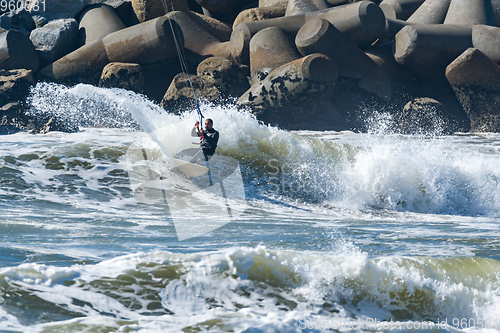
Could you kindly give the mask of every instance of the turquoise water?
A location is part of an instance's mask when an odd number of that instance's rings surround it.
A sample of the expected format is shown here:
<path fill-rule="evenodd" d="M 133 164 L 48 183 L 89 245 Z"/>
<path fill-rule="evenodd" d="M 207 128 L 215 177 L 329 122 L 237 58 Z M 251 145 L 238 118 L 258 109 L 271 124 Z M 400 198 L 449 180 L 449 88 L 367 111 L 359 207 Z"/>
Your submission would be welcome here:
<path fill-rule="evenodd" d="M 285 131 L 258 123 L 252 116 L 229 107 L 204 107 L 205 116 L 213 118 L 221 136 L 218 154 L 239 161 L 246 200 L 235 201 L 242 214 L 221 227 L 200 236 L 179 241 L 167 202 L 146 203 L 135 200 L 129 176 L 127 150 L 141 141 L 150 152 L 162 153 L 123 106 L 133 104 L 154 129 L 168 129 L 174 147 L 187 140 L 196 115 L 190 111 L 180 116 L 168 115 L 142 97 L 119 90 L 107 90 L 81 85 L 71 88 L 55 85 L 38 85 L 32 93 L 33 112 L 50 114 L 54 112 L 81 127 L 80 133 L 18 134 L 3 136 L 0 145 L 0 245 L 0 332 L 256 332 L 391 331 L 410 332 L 500 331 L 500 134 L 457 134 L 449 136 L 404 136 L 385 132 L 387 118 L 378 120 L 370 133 Z M 183 217 L 185 223 L 204 224 L 215 218 L 203 212 Z"/>

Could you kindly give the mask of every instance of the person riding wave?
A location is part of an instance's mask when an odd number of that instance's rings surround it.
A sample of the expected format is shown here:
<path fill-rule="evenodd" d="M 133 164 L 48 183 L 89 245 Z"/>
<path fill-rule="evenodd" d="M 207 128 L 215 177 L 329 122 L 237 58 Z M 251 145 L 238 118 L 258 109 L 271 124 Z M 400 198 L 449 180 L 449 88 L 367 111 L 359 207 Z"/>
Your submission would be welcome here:
<path fill-rule="evenodd" d="M 204 156 L 205 161 L 208 161 L 214 154 L 217 147 L 218 142 L 219 138 L 219 132 L 213 128 L 213 120 L 209 118 L 205 120 L 205 131 L 203 128 L 199 129 L 199 121 L 196 122 L 190 134 L 195 137 L 200 137 L 200 151 L 194 155 L 190 162 L 192 163 Z"/>

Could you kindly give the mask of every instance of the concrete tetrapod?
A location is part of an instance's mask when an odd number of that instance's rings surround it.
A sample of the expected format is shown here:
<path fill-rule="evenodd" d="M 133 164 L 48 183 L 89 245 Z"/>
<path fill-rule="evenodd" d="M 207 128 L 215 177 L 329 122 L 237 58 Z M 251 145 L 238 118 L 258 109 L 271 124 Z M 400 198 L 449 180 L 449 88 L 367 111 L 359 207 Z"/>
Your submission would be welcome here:
<path fill-rule="evenodd" d="M 184 42 L 184 47 L 193 52 L 203 56 L 215 56 L 225 58 L 230 58 L 230 53 L 229 42 L 221 42 L 207 31 L 201 27 L 188 16 L 184 13 L 179 11 L 173 11 L 166 14 L 165 17 L 170 19 L 175 22 L 176 22 L 182 33 L 182 38 Z M 177 35 L 177 30 L 175 30 Z"/>
<path fill-rule="evenodd" d="M 474 48 L 478 49 L 482 52 L 492 60 L 500 64 L 500 28 L 484 25 L 474 25 L 472 28 L 472 40 Z"/>
<path fill-rule="evenodd" d="M 285 8 L 285 10 L 288 3 L 288 0 L 259 0 L 259 8 L 262 8 L 270 6 L 284 6 Z"/>
<path fill-rule="evenodd" d="M 337 68 L 329 58 L 321 54 L 312 54 L 281 66 L 275 69 L 263 80 L 255 84 L 239 98 L 238 103 L 245 105 L 249 105 L 257 109 L 273 107 L 279 107 L 307 97 L 308 93 L 324 93 L 333 91 L 337 82 L 338 76 Z"/>
<path fill-rule="evenodd" d="M 291 16 L 295 15 L 304 14 L 310 12 L 327 9 L 329 7 L 325 0 L 289 0 L 286 10 L 285 16 Z"/>
<path fill-rule="evenodd" d="M 448 25 L 408 25 L 401 30 L 395 37 L 394 54 L 396 61 L 422 77 L 436 81 L 443 81 L 446 67 L 451 62 L 468 48 L 472 46 L 472 28 L 464 26 Z"/>
<path fill-rule="evenodd" d="M 231 13 L 242 8 L 245 5 L 251 1 L 248 0 L 195 0 L 201 7 L 205 8 L 211 12 L 218 13 Z"/>
<path fill-rule="evenodd" d="M 289 40 L 285 33 L 281 29 L 274 27 L 270 27 L 260 31 L 254 35 L 250 42 L 250 69 L 252 80 L 254 83 L 263 79 L 274 69 L 282 65 L 297 59 L 301 58 L 294 46 L 290 44 Z"/>
<path fill-rule="evenodd" d="M 284 16 L 286 10 L 286 6 L 281 6 L 268 6 L 261 8 L 252 8 L 241 11 L 234 21 L 233 24 L 233 29 L 237 27 L 239 24 L 252 22 Z"/>
<path fill-rule="evenodd" d="M 500 132 L 500 100 L 498 97 L 500 94 L 500 66 L 491 60 L 479 50 L 470 47 L 446 68 L 446 77 L 451 85 L 456 95 L 464 107 L 465 111 L 471 122 L 471 131 L 476 132 Z"/>
<path fill-rule="evenodd" d="M 450 0 L 426 0 L 407 20 L 408 23 L 419 24 L 442 24 L 446 16 L 450 4 Z"/>
<path fill-rule="evenodd" d="M 300 28 L 308 21 L 312 19 L 321 18 L 327 19 L 331 23 L 344 34 L 348 36 L 355 44 L 362 48 L 368 47 L 385 33 L 385 28 L 386 22 L 384 14 L 380 8 L 371 1 L 361 1 L 351 4 L 338 7 L 334 7 L 324 11 L 267 20 L 242 24 L 238 25 L 232 32 L 230 42 L 231 54 L 235 60 L 245 63 L 248 61 L 249 44 L 252 36 L 260 30 L 270 27 L 277 27 L 288 33 L 297 33 Z"/>
<path fill-rule="evenodd" d="M 80 45 L 83 45 L 95 40 L 99 40 L 111 33 L 125 28 L 126 27 L 111 7 L 104 4 L 94 4 L 96 5 L 89 6 L 84 9 L 80 15 L 79 23 Z"/>
<path fill-rule="evenodd" d="M 394 10 L 397 19 L 401 20 L 405 20 L 409 18 L 425 0 L 384 0 L 378 5 L 382 8 L 386 6 L 390 7 Z"/>
<path fill-rule="evenodd" d="M 42 69 L 41 75 L 57 81 L 69 79 L 86 73 L 101 72 L 105 65 L 110 62 L 117 62 L 147 64 L 168 58 L 172 58 L 177 56 L 175 44 L 171 30 L 171 24 L 175 27 L 176 23 L 164 16 L 109 34 L 102 39 L 89 43 Z M 182 37 L 177 42 L 183 43 Z"/>
<path fill-rule="evenodd" d="M 348 38 L 344 35 L 329 22 L 324 19 L 315 19 L 306 23 L 299 31 L 295 40 L 296 45 L 300 53 L 305 56 L 309 54 L 320 53 L 329 57 L 335 64 L 341 77 L 360 79 L 359 86 L 369 92 L 379 96 L 385 100 L 389 100 L 391 93 L 391 86 L 389 78 L 380 70 L 378 65 Z"/>
<path fill-rule="evenodd" d="M 194 11 L 191 11 L 188 4 L 185 0 L 161 0 L 166 8 L 166 12 L 176 11 L 180 11 L 187 15 L 191 19 L 202 28 L 221 41 L 229 41 L 232 30 L 230 26 L 216 19 L 209 16 L 200 14 Z M 205 11 L 207 9 L 203 8 Z"/>
<path fill-rule="evenodd" d="M 445 19 L 444 24 L 464 25 L 472 27 L 474 25 L 478 24 L 495 25 L 494 20 L 494 15 L 491 6 L 487 6 L 486 2 L 490 0 L 452 0 Z"/>

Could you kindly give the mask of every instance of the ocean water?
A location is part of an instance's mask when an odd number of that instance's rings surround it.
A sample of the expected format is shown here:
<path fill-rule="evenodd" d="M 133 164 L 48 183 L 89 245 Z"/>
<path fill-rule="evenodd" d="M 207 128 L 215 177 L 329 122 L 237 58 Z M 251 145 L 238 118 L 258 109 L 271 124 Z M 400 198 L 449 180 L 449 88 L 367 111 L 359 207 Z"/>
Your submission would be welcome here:
<path fill-rule="evenodd" d="M 260 123 L 248 113 L 236 110 L 229 102 L 225 107 L 202 106 L 205 116 L 212 118 L 221 134 L 217 155 L 238 162 L 245 195 L 232 202 L 239 213 L 216 229 L 180 241 L 176 221 L 197 227 L 220 219 L 209 210 L 194 211 L 176 218 L 167 201 L 139 201 L 130 174 L 130 148 L 143 145 L 149 154 L 163 155 L 152 134 L 171 149 L 191 140 L 189 133 L 198 116 L 192 110 L 180 115 L 167 114 L 142 96 L 116 89 L 102 89 L 80 84 L 71 88 L 53 84 L 37 84 L 30 97 L 31 112 L 45 116 L 55 115 L 82 128 L 78 133 L 16 134 L 1 137 L 0 148 L 0 332 L 419 332 L 500 332 L 500 134 L 404 135 L 389 133 L 390 117 L 374 116 L 370 133 L 286 131 Z M 204 196 L 215 207 L 220 199 Z"/>

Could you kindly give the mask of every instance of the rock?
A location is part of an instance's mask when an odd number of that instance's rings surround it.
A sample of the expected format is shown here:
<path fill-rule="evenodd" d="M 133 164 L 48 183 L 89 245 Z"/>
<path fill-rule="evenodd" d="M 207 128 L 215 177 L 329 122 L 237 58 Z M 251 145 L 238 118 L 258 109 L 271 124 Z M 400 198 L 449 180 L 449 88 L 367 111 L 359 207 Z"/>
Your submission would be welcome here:
<path fill-rule="evenodd" d="M 207 82 L 217 87 L 220 92 L 228 96 L 241 96 L 244 92 L 250 88 L 248 80 L 246 76 L 239 66 L 234 62 L 225 58 L 215 57 L 210 57 L 200 63 L 197 69 L 197 75 L 202 78 Z"/>
<path fill-rule="evenodd" d="M 30 35 L 30 39 L 38 52 L 40 61 L 40 66 L 44 67 L 76 49 L 77 45 L 76 41 L 78 33 L 78 22 L 74 19 L 60 19 L 49 22 L 45 26 L 33 30 Z"/>
<path fill-rule="evenodd" d="M 0 35 L 0 69 L 25 69 L 37 71 L 39 67 L 39 57 L 37 52 L 30 39 L 22 33 L 16 30 L 10 30 L 1 34 Z"/>
<path fill-rule="evenodd" d="M 283 17 L 286 10 L 286 6 L 281 6 L 269 6 L 261 8 L 251 8 L 240 12 L 233 23 L 233 30 L 238 24 L 245 23 L 265 20 L 278 17 Z"/>
<path fill-rule="evenodd" d="M 140 65 L 131 63 L 120 63 L 114 62 L 104 66 L 99 83 L 99 87 L 106 87 L 108 88 L 113 87 L 131 90 L 140 93 L 142 92 L 144 85 L 144 74 Z"/>
<path fill-rule="evenodd" d="M 0 69 L 0 105 L 7 104 L 5 103 L 12 102 L 23 101 L 27 97 L 29 93 L 29 89 L 34 83 L 33 75 L 31 70 L 21 69 L 6 70 Z"/>
<path fill-rule="evenodd" d="M 47 24 L 49 22 L 47 18 L 43 16 L 39 15 L 33 15 L 32 17 L 35 23 L 36 28 L 40 28 Z"/>
<path fill-rule="evenodd" d="M 79 42 L 81 46 L 92 41 L 101 39 L 111 33 L 124 29 L 125 25 L 114 11 L 112 7 L 104 4 L 94 4 L 96 5 L 87 6 L 79 16 Z"/>
<path fill-rule="evenodd" d="M 160 104 L 169 86 L 176 75 L 182 71 L 179 60 L 174 59 L 167 59 L 153 63 L 141 65 L 143 69 L 144 77 L 145 79 L 143 93 L 150 99 L 154 101 L 158 104 Z M 186 56 L 188 57 L 189 52 L 186 50 Z M 187 59 L 189 68 L 189 59 Z M 194 70 L 190 70 L 191 73 Z"/>
<path fill-rule="evenodd" d="M 26 109 L 24 104 L 19 102 L 4 104 L 0 109 L 0 135 L 13 134 L 20 131 L 25 131 L 34 134 L 43 134 L 50 131 L 73 132 L 77 132 L 78 128 L 72 126 L 58 119 L 54 116 L 47 118 L 34 118 L 26 114 Z"/>
<path fill-rule="evenodd" d="M 405 27 L 397 34 L 395 39 L 394 56 L 397 62 L 411 70 L 424 78 L 436 81 L 445 81 L 445 69 L 451 62 L 468 48 L 472 46 L 472 31 L 471 27 L 451 25 L 434 25 L 409 25 Z"/>
<path fill-rule="evenodd" d="M 219 92 L 214 85 L 207 82 L 197 75 L 188 75 L 184 73 L 180 73 L 175 76 L 171 83 L 160 104 L 163 108 L 170 109 L 181 107 L 187 107 L 191 105 L 191 101 L 190 100 L 194 98 L 193 89 L 197 99 L 205 99 L 212 102 L 219 98 Z"/>
<path fill-rule="evenodd" d="M 61 19 L 76 18 L 76 16 L 89 2 L 89 0 L 45 0 L 43 1 L 31 1 L 28 8 L 32 15 L 39 15 L 47 18 L 49 21 L 57 19 Z"/>
<path fill-rule="evenodd" d="M 471 131 L 476 132 L 500 132 L 500 66 L 490 59 L 480 51 L 470 47 L 446 68 L 446 77 L 453 88 L 457 97 L 461 102 L 464 107 L 465 111 L 471 122 Z"/>
<path fill-rule="evenodd" d="M 478 49 L 482 52 L 492 60 L 499 64 L 500 64 L 500 28 L 484 25 L 475 25 L 472 29 L 472 40 L 474 48 Z"/>
<path fill-rule="evenodd" d="M 260 31 L 253 36 L 250 42 L 250 70 L 253 83 L 263 80 L 271 71 L 280 66 L 300 58 L 301 56 L 290 42 L 283 30 L 274 27 L 270 27 Z"/>
<path fill-rule="evenodd" d="M 16 133 L 21 131 L 26 128 L 28 123 L 28 119 L 25 114 L 24 107 L 20 103 L 14 102 L 16 103 L 9 103 L 5 104 L 0 107 L 0 135 L 7 135 Z"/>
<path fill-rule="evenodd" d="M 139 22 L 143 22 L 165 15 L 166 12 L 161 0 L 132 0 L 132 6 L 135 13 L 139 21 Z"/>
<path fill-rule="evenodd" d="M 338 73 L 337 69 L 331 60 L 326 56 L 319 54 L 313 54 L 307 56 L 283 65 L 275 69 L 263 80 L 255 84 L 239 98 L 238 103 L 249 106 L 256 110 L 276 109 L 301 100 L 313 94 L 327 94 L 334 90 L 338 77 Z"/>
<path fill-rule="evenodd" d="M 17 30 L 21 32 L 26 35 L 29 35 L 32 30 L 36 28 L 35 23 L 30 13 L 24 8 L 19 8 L 21 9 L 11 11 L 0 16 L 0 27 L 6 30 Z"/>
<path fill-rule="evenodd" d="M 436 100 L 431 98 L 417 98 L 410 101 L 405 105 L 401 114 L 397 120 L 400 132 L 406 134 L 420 134 L 441 135 L 446 127 L 444 117 L 445 112 L 443 104 Z"/>

